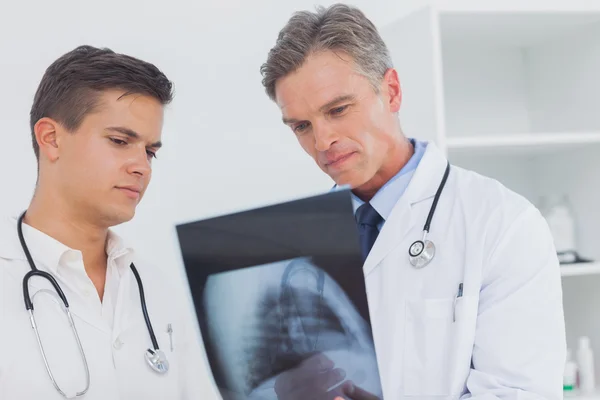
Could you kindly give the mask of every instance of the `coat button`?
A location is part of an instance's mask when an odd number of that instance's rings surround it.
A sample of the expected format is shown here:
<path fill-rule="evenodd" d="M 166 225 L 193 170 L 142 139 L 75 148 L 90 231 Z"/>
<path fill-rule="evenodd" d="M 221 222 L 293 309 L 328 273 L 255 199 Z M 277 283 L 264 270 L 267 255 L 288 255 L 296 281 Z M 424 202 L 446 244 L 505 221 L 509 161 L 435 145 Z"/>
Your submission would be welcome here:
<path fill-rule="evenodd" d="M 114 349 L 119 350 L 123 346 L 123 342 L 119 339 L 116 339 L 113 344 Z"/>

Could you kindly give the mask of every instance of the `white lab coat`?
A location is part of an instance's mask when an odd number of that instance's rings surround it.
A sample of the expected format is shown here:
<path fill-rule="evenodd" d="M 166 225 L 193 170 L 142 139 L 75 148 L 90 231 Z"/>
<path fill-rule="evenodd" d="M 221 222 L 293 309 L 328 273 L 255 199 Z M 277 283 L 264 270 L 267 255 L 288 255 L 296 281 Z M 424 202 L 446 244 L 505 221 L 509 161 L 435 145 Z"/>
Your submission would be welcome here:
<path fill-rule="evenodd" d="M 143 283 L 149 316 L 160 348 L 165 352 L 170 363 L 170 371 L 165 375 L 159 375 L 146 364 L 143 352 L 152 345 L 142 313 L 139 292 L 134 276 L 128 267 L 121 278 L 113 328 L 109 330 L 99 314 L 90 311 L 89 306 L 73 288 L 72 284 L 55 274 L 56 279 L 67 297 L 89 366 L 91 383 L 84 400 L 174 399 L 214 398 L 214 390 L 209 379 L 199 336 L 181 292 L 176 292 L 159 271 L 138 261 L 136 265 Z M 16 222 L 8 225 L 4 219 L 0 225 L 0 399 L 38 400 L 51 400 L 63 398 L 54 388 L 47 374 L 23 300 L 22 279 L 30 267 L 22 258 L 22 250 L 17 237 Z M 55 302 L 48 296 L 33 304 L 42 342 L 60 387 L 72 391 L 85 388 L 85 373 L 76 343 L 66 319 Z M 29 285 L 31 297 L 40 289 L 52 287 L 46 280 L 32 278 Z M 166 327 L 170 322 L 172 326 L 173 351 Z M 37 262 L 38 269 L 48 271 L 44 264 Z M 35 259 L 34 244 L 28 244 Z"/>
<path fill-rule="evenodd" d="M 433 218 L 428 238 L 434 242 L 437 250 L 433 261 L 422 269 L 415 269 L 409 262 L 408 250 L 411 242 L 422 238 L 423 227 L 446 166 L 446 158 L 431 142 L 408 187 L 384 225 L 364 265 L 364 270 L 375 343 L 385 400 L 418 398 L 453 399 L 470 396 L 477 399 L 562 399 L 562 380 L 566 351 L 560 272 L 551 234 L 542 216 L 528 201 L 493 180 L 453 165 Z M 464 295 L 453 306 L 460 282 L 464 282 Z M 456 323 L 452 319 L 456 310 Z"/>

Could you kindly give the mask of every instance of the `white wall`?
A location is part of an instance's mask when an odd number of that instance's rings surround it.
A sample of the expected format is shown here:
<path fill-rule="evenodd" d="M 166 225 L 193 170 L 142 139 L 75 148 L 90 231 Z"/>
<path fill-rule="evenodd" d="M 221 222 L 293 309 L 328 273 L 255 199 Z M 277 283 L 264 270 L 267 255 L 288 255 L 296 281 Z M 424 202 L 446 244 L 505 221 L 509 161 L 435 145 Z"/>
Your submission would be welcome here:
<path fill-rule="evenodd" d="M 107 47 L 153 62 L 175 82 L 176 97 L 167 112 L 163 140 L 165 145 L 154 165 L 153 180 L 134 220 L 119 228 L 166 269 L 178 259 L 173 244 L 164 245 L 174 234 L 170 228 L 176 223 L 328 190 L 330 182 L 301 150 L 290 131 L 281 123 L 278 108 L 264 95 L 259 69 L 282 26 L 293 11 L 333 2 L 298 0 L 283 2 L 273 0 L 235 1 L 214 0 L 198 2 L 183 1 L 157 2 L 138 1 L 90 3 L 74 1 L 48 2 L 39 0 L 35 4 L 18 2 L 0 3 L 0 71 L 3 83 L 0 99 L 0 114 L 2 142 L 0 149 L 0 213 L 16 213 L 26 206 L 31 197 L 35 178 L 35 161 L 30 143 L 28 116 L 34 92 L 46 67 L 60 55 L 83 43 Z M 360 6 L 378 25 L 383 25 L 427 0 L 413 0 L 408 2 L 359 0 L 351 3 Z"/>
<path fill-rule="evenodd" d="M 81 44 L 104 46 L 153 62 L 175 82 L 176 98 L 168 110 L 163 137 L 164 147 L 154 165 L 153 180 L 134 220 L 117 229 L 147 257 L 178 278 L 184 277 L 174 230 L 174 224 L 329 190 L 331 182 L 301 150 L 292 134 L 281 122 L 278 110 L 263 93 L 259 69 L 279 31 L 294 10 L 310 8 L 316 3 L 328 5 L 333 1 L 221 0 L 187 1 L 122 1 L 84 2 L 75 0 L 22 2 L 1 0 L 0 5 L 0 74 L 2 81 L 0 92 L 0 214 L 16 214 L 28 205 L 34 187 L 36 168 L 28 125 L 28 115 L 34 93 L 46 67 L 59 56 Z M 379 27 L 422 4 L 428 0 L 357 0 L 351 3 L 362 8 Z"/>

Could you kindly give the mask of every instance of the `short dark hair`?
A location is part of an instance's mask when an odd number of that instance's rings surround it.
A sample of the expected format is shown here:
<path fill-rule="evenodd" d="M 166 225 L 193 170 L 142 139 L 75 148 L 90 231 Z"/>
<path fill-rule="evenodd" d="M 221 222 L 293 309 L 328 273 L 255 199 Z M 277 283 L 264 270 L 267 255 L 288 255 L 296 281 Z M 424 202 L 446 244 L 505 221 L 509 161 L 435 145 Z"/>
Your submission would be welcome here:
<path fill-rule="evenodd" d="M 84 44 L 61 56 L 48 67 L 37 89 L 30 113 L 30 124 L 33 146 L 36 157 L 39 161 L 39 150 L 34 131 L 34 126 L 41 118 L 48 117 L 55 120 L 71 131 L 76 130 L 82 122 L 85 116 L 94 111 L 98 104 L 102 91 L 116 89 L 126 91 L 124 95 L 135 94 L 151 96 L 165 105 L 171 103 L 173 96 L 173 85 L 159 69 L 152 64 L 130 56 L 116 53 L 109 48 L 97 48 Z"/>

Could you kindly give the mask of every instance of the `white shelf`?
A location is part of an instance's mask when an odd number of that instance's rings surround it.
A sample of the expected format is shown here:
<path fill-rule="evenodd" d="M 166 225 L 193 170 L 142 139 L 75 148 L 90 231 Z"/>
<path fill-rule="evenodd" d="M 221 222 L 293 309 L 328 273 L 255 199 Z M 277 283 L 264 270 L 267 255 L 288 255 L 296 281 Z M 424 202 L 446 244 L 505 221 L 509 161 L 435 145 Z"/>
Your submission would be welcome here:
<path fill-rule="evenodd" d="M 439 31 L 441 83 L 443 94 L 438 100 L 444 112 L 443 117 L 446 139 L 469 137 L 485 138 L 489 136 L 497 137 L 520 133 L 533 135 L 589 133 L 600 132 L 600 115 L 594 107 L 600 82 L 596 79 L 600 65 L 600 46 L 595 38 L 600 34 L 600 13 L 576 14 L 539 12 L 535 13 L 466 13 L 439 16 Z M 406 103 L 411 93 L 405 93 Z"/>
<path fill-rule="evenodd" d="M 588 395 L 584 395 L 576 393 L 575 393 L 571 395 L 565 395 L 564 398 L 566 400 L 570 399 L 577 400 L 600 400 L 600 392 L 596 392 Z"/>
<path fill-rule="evenodd" d="M 560 269 L 562 277 L 580 276 L 600 274 L 600 262 L 592 262 L 590 263 L 583 263 L 568 265 L 561 265 Z"/>
<path fill-rule="evenodd" d="M 531 154 L 538 154 L 550 152 L 557 150 L 575 149 L 593 144 L 600 144 L 600 132 L 575 132 L 571 133 L 538 133 L 495 135 L 489 135 L 462 137 L 447 137 L 446 144 L 449 152 L 453 154 L 458 152 L 476 150 L 488 153 Z"/>

